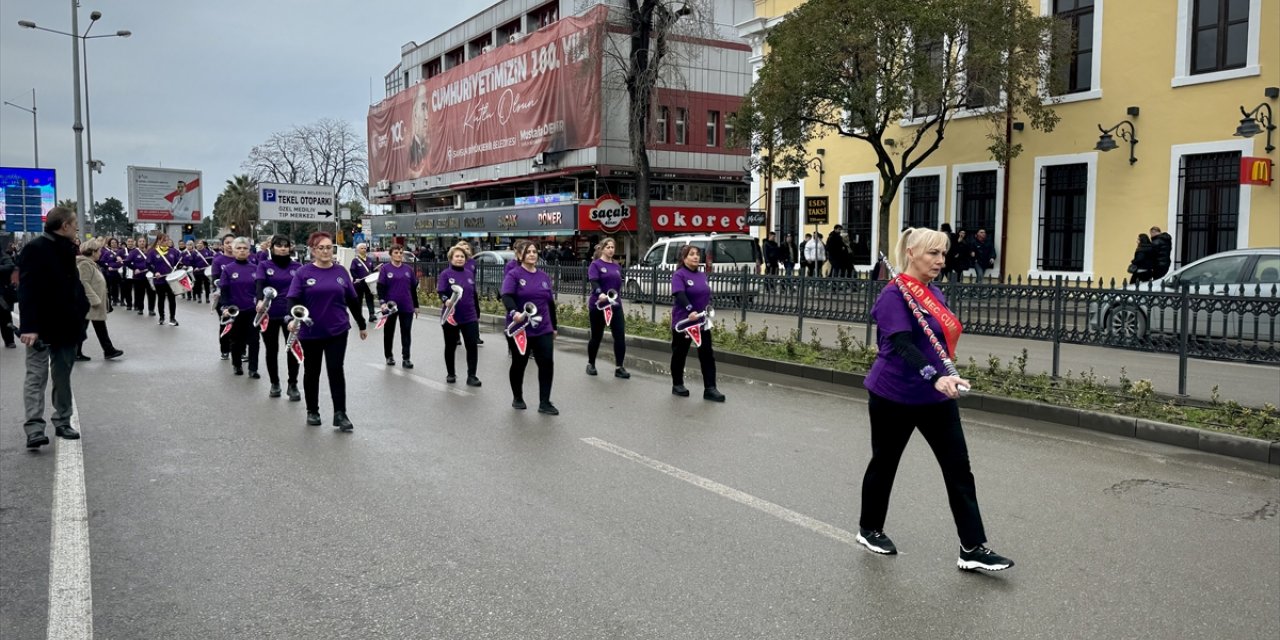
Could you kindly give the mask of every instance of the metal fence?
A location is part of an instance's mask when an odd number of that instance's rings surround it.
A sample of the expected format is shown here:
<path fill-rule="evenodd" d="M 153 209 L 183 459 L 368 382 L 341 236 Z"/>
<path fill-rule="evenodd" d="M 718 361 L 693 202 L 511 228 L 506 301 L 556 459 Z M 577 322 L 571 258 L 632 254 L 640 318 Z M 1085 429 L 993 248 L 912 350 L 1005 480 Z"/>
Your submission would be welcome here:
<path fill-rule="evenodd" d="M 1166 289 L 1151 283 L 1137 284 L 1059 278 L 1051 279 L 1015 279 L 938 283 L 969 334 L 1048 341 L 1053 343 L 1053 375 L 1058 376 L 1060 344 L 1081 344 L 1179 355 L 1179 393 L 1185 393 L 1187 358 L 1280 364 L 1280 288 L 1275 284 L 1222 285 Z M 863 274 L 849 279 L 758 275 L 746 271 L 714 273 L 708 278 L 714 294 L 713 303 L 724 319 L 731 309 L 745 322 L 748 312 L 794 317 L 801 333 L 807 318 L 865 324 L 865 340 L 869 345 L 873 337 L 868 313 L 886 283 Z M 627 268 L 623 297 L 635 306 L 646 306 L 653 321 L 670 306 L 670 270 L 635 267 Z M 542 267 L 553 277 L 559 297 L 586 297 L 589 287 L 585 264 L 550 264 Z M 482 295 L 496 296 L 504 276 L 502 265 L 485 265 L 477 268 L 477 286 Z M 438 273 L 444 264 L 420 265 L 427 275 Z"/>

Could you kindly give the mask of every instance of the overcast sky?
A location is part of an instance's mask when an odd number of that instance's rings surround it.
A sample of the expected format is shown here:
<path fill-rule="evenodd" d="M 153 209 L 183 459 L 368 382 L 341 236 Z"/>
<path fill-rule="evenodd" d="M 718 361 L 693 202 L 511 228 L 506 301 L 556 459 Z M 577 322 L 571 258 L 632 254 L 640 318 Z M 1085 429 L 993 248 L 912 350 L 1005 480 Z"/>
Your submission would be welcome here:
<path fill-rule="evenodd" d="M 159 166 L 203 171 L 205 212 L 210 210 L 226 179 L 238 173 L 250 149 L 274 132 L 327 117 L 348 120 L 363 136 L 372 80 L 374 101 L 384 97 L 384 75 L 399 62 L 401 45 L 410 40 L 421 43 L 493 4 L 495 0 L 339 0 L 327 3 L 299 0 L 113 0 L 82 0 L 80 10 L 80 30 L 87 28 L 92 10 L 104 14 L 89 35 L 131 30 L 131 38 L 104 38 L 88 40 L 93 155 L 106 164 L 101 175 L 94 176 L 94 199 L 119 198 L 128 208 L 126 166 Z M 36 89 L 41 167 L 57 169 L 58 199 L 75 199 L 71 38 L 17 26 L 20 19 L 62 31 L 71 31 L 71 1 L 47 0 L 0 0 L 0 99 L 30 107 L 32 87 Z M 30 167 L 33 162 L 31 114 L 7 105 L 0 109 L 0 166 Z"/>

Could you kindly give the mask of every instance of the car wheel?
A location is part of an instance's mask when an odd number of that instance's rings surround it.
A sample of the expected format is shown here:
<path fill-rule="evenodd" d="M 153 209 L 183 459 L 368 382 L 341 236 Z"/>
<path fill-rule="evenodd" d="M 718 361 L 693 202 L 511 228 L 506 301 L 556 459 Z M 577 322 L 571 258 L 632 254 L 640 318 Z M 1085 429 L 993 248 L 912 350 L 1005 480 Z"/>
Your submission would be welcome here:
<path fill-rule="evenodd" d="M 1109 333 L 1128 339 L 1138 340 L 1146 337 L 1148 330 L 1148 321 L 1146 316 L 1138 307 L 1131 305 L 1122 305 L 1110 312 L 1107 317 L 1107 328 Z"/>

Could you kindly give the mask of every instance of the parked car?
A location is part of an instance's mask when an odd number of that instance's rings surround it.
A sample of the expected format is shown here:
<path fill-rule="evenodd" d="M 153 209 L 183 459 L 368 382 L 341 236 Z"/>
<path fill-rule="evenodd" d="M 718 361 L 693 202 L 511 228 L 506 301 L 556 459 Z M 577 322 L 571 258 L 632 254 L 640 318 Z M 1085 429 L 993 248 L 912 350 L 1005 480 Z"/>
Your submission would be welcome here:
<path fill-rule="evenodd" d="M 756 241 L 752 236 L 744 234 L 710 234 L 706 235 L 683 235 L 661 238 L 656 241 L 638 264 L 625 270 L 624 292 L 628 299 L 640 299 L 651 291 L 655 269 L 657 281 L 657 295 L 660 300 L 671 296 L 670 275 L 678 266 L 678 252 L 682 246 L 691 245 L 699 248 L 704 272 L 710 264 L 710 274 L 720 274 L 741 273 L 744 269 L 753 274 L 756 272 Z M 714 295 L 737 297 L 743 293 L 741 283 L 725 279 L 711 278 L 710 283 Z M 758 283 L 749 283 L 746 293 L 749 298 L 758 293 Z"/>
<path fill-rule="evenodd" d="M 1197 297 L 1191 304 L 1190 330 L 1196 337 L 1242 339 L 1269 337 L 1280 329 L 1276 314 L 1260 314 L 1260 304 L 1215 304 L 1213 300 L 1202 300 L 1200 296 L 1213 296 L 1244 301 L 1255 300 L 1280 303 L 1280 248 L 1258 248 L 1226 251 L 1208 256 L 1176 270 L 1159 280 L 1129 285 L 1089 305 L 1089 329 L 1138 340 L 1155 333 L 1178 334 L 1181 310 L 1177 295 L 1185 286 Z"/>

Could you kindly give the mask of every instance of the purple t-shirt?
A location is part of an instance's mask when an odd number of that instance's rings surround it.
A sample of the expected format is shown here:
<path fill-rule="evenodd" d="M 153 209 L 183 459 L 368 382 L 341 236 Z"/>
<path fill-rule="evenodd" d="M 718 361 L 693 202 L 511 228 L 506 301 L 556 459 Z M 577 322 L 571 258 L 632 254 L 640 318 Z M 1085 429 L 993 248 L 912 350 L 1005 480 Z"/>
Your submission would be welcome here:
<path fill-rule="evenodd" d="M 442 295 L 447 296 L 452 295 L 451 286 L 455 284 L 462 287 L 463 291 L 460 299 L 456 304 L 454 312 L 454 320 L 459 325 L 478 321 L 479 317 L 476 301 L 474 274 L 466 270 L 465 266 L 456 268 L 451 266 L 442 271 L 437 278 L 438 285 L 437 292 Z"/>
<path fill-rule="evenodd" d="M 407 313 L 418 306 L 415 293 L 417 288 L 417 281 L 416 272 L 413 266 L 406 262 L 397 267 L 392 263 L 384 264 L 378 271 L 378 288 L 386 292 L 382 299 L 389 302 L 395 302 L 401 313 Z"/>
<path fill-rule="evenodd" d="M 154 272 L 156 285 L 159 286 L 163 284 L 164 280 L 163 276 L 169 274 L 175 269 L 181 266 L 181 257 L 177 249 L 170 246 L 163 256 L 159 253 L 157 249 L 151 249 L 148 254 L 148 268 Z"/>
<path fill-rule="evenodd" d="M 689 271 L 682 266 L 672 274 L 672 294 L 683 292 L 690 302 L 688 306 L 681 305 L 678 301 L 673 302 L 672 318 L 671 322 L 673 330 L 680 320 L 687 319 L 690 312 L 702 312 L 706 310 L 711 301 L 712 294 L 705 273 Z"/>
<path fill-rule="evenodd" d="M 257 267 L 247 261 L 241 262 L 234 260 L 223 266 L 219 280 L 220 298 L 219 305 L 234 305 L 243 311 L 251 313 L 255 304 L 256 290 L 255 276 Z"/>
<path fill-rule="evenodd" d="M 134 280 L 145 280 L 145 273 L 148 267 L 148 258 L 146 253 L 136 247 L 128 251 L 128 256 L 126 260 L 126 266 L 134 270 Z"/>
<path fill-rule="evenodd" d="M 592 303 L 591 309 L 595 308 L 594 303 L 598 301 L 598 296 L 602 293 L 607 293 L 610 289 L 621 294 L 622 288 L 622 269 L 615 263 L 607 262 L 601 259 L 596 259 L 590 265 L 588 271 L 588 281 L 598 281 L 601 287 L 592 291 L 591 296 Z M 622 301 L 619 295 L 618 302 L 618 310 L 620 310 Z"/>
<path fill-rule="evenodd" d="M 355 281 L 360 281 L 371 273 L 370 262 L 368 259 L 361 259 L 358 255 L 350 262 L 350 272 Z"/>
<path fill-rule="evenodd" d="M 98 262 L 101 267 L 110 275 L 119 273 L 119 269 L 123 266 L 123 262 L 115 251 L 104 247 L 100 252 Z"/>
<path fill-rule="evenodd" d="M 537 327 L 529 326 L 526 330 L 526 336 L 534 337 L 552 333 L 555 329 L 552 323 L 550 310 L 554 302 L 554 291 L 550 277 L 546 272 L 539 270 L 530 272 L 522 267 L 507 273 L 501 288 L 501 296 L 512 295 L 516 302 L 516 309 L 522 312 L 526 302 L 534 303 L 542 320 Z"/>
<path fill-rule="evenodd" d="M 264 287 L 273 287 L 278 294 L 268 309 L 268 317 L 275 319 L 283 318 L 289 315 L 289 306 L 286 295 L 290 288 L 295 273 L 303 266 L 299 263 L 291 260 L 283 269 L 273 261 L 259 262 L 256 267 L 255 279 L 264 281 Z"/>
<path fill-rule="evenodd" d="M 258 250 L 251 255 L 250 260 L 251 263 L 256 265 L 262 262 L 266 262 L 270 261 L 270 254 L 269 250 Z"/>
<path fill-rule="evenodd" d="M 220 286 L 221 272 L 224 267 L 228 264 L 234 262 L 234 259 L 229 256 L 220 253 L 215 255 L 212 260 L 211 277 L 216 286 Z"/>
<path fill-rule="evenodd" d="M 286 296 L 289 300 L 296 300 L 309 311 L 313 324 L 301 328 L 298 338 L 304 340 L 331 337 L 350 331 L 350 322 L 347 301 L 356 299 L 356 293 L 349 272 L 336 263 L 325 269 L 309 263 L 303 266 L 296 272 Z"/>
<path fill-rule="evenodd" d="M 878 355 L 865 380 L 865 387 L 879 396 L 904 404 L 930 404 L 948 401 L 947 396 L 935 389 L 933 383 L 927 380 L 894 352 L 890 339 L 893 334 L 901 332 L 910 332 L 914 344 L 939 374 L 946 375 L 946 369 L 907 305 L 897 285 L 891 283 L 882 292 L 872 308 L 871 315 L 877 327 Z M 935 336 L 944 341 L 942 327 L 936 319 L 926 313 L 925 318 Z M 940 289 L 930 283 L 929 288 L 935 297 L 945 306 L 947 301 Z"/>

